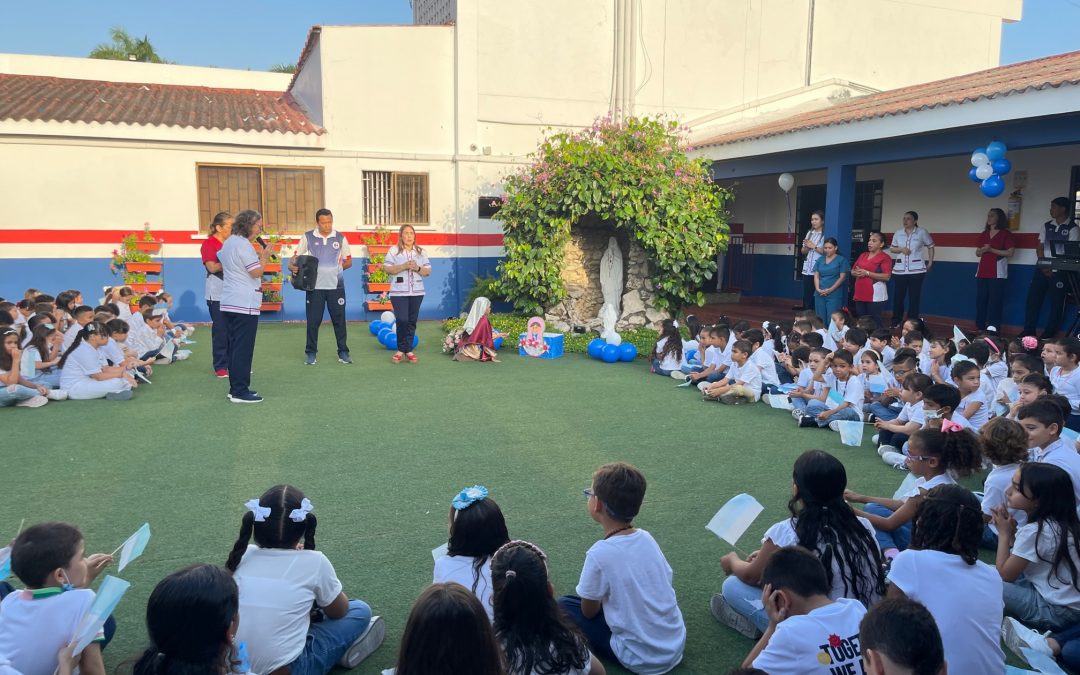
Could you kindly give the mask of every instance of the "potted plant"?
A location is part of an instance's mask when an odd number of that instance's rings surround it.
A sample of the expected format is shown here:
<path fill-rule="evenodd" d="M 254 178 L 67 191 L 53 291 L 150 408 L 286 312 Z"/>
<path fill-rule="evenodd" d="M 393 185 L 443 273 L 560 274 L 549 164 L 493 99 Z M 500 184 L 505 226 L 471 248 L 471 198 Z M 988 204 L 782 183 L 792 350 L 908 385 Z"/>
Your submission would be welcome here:
<path fill-rule="evenodd" d="M 260 306 L 260 311 L 281 311 L 283 304 L 283 299 L 280 291 L 274 290 L 263 290 L 262 295 L 262 302 Z"/>
<path fill-rule="evenodd" d="M 162 288 L 162 282 L 148 282 L 146 278 L 146 274 L 141 272 L 125 272 L 124 277 L 124 283 L 130 286 L 136 294 L 153 293 L 159 292 Z"/>
<path fill-rule="evenodd" d="M 368 311 L 377 311 L 392 310 L 393 308 L 388 293 L 383 293 L 375 299 L 366 301 Z"/>
<path fill-rule="evenodd" d="M 264 239 L 264 241 L 269 249 L 279 257 L 285 244 L 286 234 L 276 231 L 268 231 Z"/>
<path fill-rule="evenodd" d="M 369 256 L 381 255 L 384 256 L 389 250 L 391 243 L 391 233 L 388 227 L 384 225 L 378 225 L 373 232 L 365 233 L 361 235 Z"/>
<path fill-rule="evenodd" d="M 281 272 L 278 272 L 262 282 L 261 286 L 261 290 L 265 292 L 268 291 L 276 291 L 280 292 L 282 290 L 283 280 L 283 276 Z"/>
<path fill-rule="evenodd" d="M 155 239 L 151 232 L 148 221 L 144 226 L 143 236 L 141 240 L 134 242 L 136 250 L 145 253 L 158 253 L 162 245 L 162 241 Z"/>
<path fill-rule="evenodd" d="M 381 270 L 385 261 L 385 254 L 371 254 L 369 251 L 370 258 L 367 267 L 367 273 L 370 274 L 377 270 Z"/>
<path fill-rule="evenodd" d="M 282 272 L 282 266 L 281 259 L 277 254 L 271 255 L 269 260 L 263 267 L 263 274 L 277 274 Z"/>
<path fill-rule="evenodd" d="M 374 271 L 369 272 L 366 285 L 367 292 L 372 293 L 380 293 L 390 291 L 390 278 L 388 273 L 380 267 Z"/>

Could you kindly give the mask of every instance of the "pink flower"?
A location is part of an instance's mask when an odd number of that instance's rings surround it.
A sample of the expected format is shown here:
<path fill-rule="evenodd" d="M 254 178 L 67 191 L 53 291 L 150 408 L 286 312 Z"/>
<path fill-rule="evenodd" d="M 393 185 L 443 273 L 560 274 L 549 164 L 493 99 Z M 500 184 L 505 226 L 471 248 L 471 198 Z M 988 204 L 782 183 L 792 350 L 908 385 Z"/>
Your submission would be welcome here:
<path fill-rule="evenodd" d="M 1028 350 L 1035 350 L 1038 346 L 1038 340 L 1033 336 L 1026 336 L 1022 339 L 1021 343 L 1024 348 Z"/>

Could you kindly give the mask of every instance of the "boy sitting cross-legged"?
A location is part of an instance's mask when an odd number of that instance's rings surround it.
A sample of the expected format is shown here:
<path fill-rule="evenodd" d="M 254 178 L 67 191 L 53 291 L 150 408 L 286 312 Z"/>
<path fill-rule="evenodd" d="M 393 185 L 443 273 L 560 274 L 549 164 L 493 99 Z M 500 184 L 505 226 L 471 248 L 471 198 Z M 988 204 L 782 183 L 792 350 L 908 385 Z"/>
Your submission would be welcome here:
<path fill-rule="evenodd" d="M 614 659 L 632 672 L 645 675 L 658 675 L 669 672 L 681 661 L 686 638 L 686 629 L 672 584 L 672 570 L 656 542 L 647 531 L 635 527 L 632 522 L 638 513 L 646 491 L 646 481 L 641 472 L 629 464 L 615 463 L 601 466 L 593 475 L 592 487 L 586 491 L 589 516 L 603 527 L 604 537 L 588 550 L 575 595 L 560 598 L 559 605 L 586 636 L 594 654 Z"/>
<path fill-rule="evenodd" d="M 733 344 L 731 352 L 732 364 L 724 378 L 714 383 L 701 382 L 698 386 L 707 400 L 717 400 L 727 404 L 755 403 L 760 399 L 762 383 L 761 373 L 757 365 L 750 361 L 752 346 L 750 342 L 740 339 Z"/>

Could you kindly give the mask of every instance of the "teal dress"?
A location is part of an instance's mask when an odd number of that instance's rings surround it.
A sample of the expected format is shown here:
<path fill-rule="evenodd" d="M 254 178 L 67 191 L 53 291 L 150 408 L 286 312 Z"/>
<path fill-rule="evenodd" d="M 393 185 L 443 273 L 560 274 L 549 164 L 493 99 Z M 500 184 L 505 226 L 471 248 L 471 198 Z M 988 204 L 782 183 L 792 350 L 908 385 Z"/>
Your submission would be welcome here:
<path fill-rule="evenodd" d="M 850 274 L 850 265 L 847 257 L 837 254 L 830 263 L 826 261 L 826 256 L 822 255 L 817 261 L 814 268 L 820 279 L 818 285 L 823 289 L 828 288 L 836 284 L 841 275 Z M 827 325 L 832 313 L 842 308 L 846 299 L 846 283 L 842 285 L 825 297 L 815 291 L 815 311 Z"/>

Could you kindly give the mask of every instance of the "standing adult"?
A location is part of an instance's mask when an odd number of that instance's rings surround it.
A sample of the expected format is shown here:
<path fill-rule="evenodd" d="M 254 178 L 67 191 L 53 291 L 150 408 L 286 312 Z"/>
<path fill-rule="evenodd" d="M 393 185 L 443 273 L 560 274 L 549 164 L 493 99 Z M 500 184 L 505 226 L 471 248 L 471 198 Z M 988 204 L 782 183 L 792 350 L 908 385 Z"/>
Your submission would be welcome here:
<path fill-rule="evenodd" d="M 221 315 L 225 318 L 228 335 L 228 373 L 230 385 L 228 400 L 235 403 L 257 403 L 264 400 L 250 389 L 250 375 L 261 304 L 261 277 L 272 250 L 255 242 L 262 229 L 261 215 L 255 210 L 243 210 L 236 216 L 231 229 L 231 234 L 224 242 L 218 256 L 222 268 L 223 282 L 220 304 Z"/>
<path fill-rule="evenodd" d="M 991 208 L 988 213 L 984 229 L 979 236 L 975 253 L 979 260 L 976 276 L 976 325 L 980 331 L 991 330 L 995 331 L 1000 330 L 1007 278 L 1008 262 L 1015 252 L 1015 239 L 1009 229 L 1007 217 L 1001 208 Z"/>
<path fill-rule="evenodd" d="M 315 365 L 317 352 L 319 330 L 324 316 L 324 306 L 329 315 L 334 329 L 337 346 L 338 361 L 343 364 L 352 364 L 347 344 L 346 311 L 346 301 L 343 272 L 352 266 L 352 258 L 349 245 L 344 235 L 336 231 L 333 226 L 333 214 L 329 209 L 320 208 L 315 215 L 317 227 L 304 233 L 301 237 L 295 255 L 311 255 L 317 259 L 318 267 L 314 289 L 306 292 L 306 330 L 305 365 Z M 289 262 L 289 270 L 296 274 L 297 268 L 295 256 Z"/>
<path fill-rule="evenodd" d="M 218 255 L 226 238 L 230 235 L 234 218 L 228 213 L 223 211 L 216 214 L 211 222 L 209 235 L 201 247 L 201 258 L 206 271 L 205 290 L 205 297 L 212 323 L 212 366 L 216 376 L 220 378 L 228 377 L 228 338 L 226 322 L 220 312 L 220 302 L 224 276 Z"/>
<path fill-rule="evenodd" d="M 1056 270 L 1039 268 L 1034 272 L 1028 294 L 1024 329 L 1021 335 L 1035 335 L 1039 317 L 1045 298 L 1050 304 L 1048 320 L 1043 333 L 1043 339 L 1053 338 L 1057 333 L 1062 320 L 1066 290 L 1066 272 Z M 1050 219 L 1044 223 L 1044 230 L 1040 234 L 1039 256 L 1049 258 L 1052 254 L 1051 246 L 1055 243 L 1080 240 L 1080 230 L 1069 213 L 1071 203 L 1068 197 L 1059 197 L 1052 200 L 1050 206 Z"/>
<path fill-rule="evenodd" d="M 399 230 L 398 243 L 389 250 L 385 257 L 384 268 L 391 277 L 390 297 L 396 321 L 397 352 L 392 357 L 392 363 L 400 363 L 403 357 L 415 364 L 417 359 L 413 351 L 413 343 L 419 311 L 425 293 L 423 278 L 431 274 L 431 265 L 422 248 L 416 244 L 416 230 L 410 225 L 403 225 Z"/>
<path fill-rule="evenodd" d="M 891 328 L 898 328 L 903 324 L 906 296 L 908 318 L 919 318 L 920 310 L 921 290 L 925 276 L 931 270 L 934 260 L 934 243 L 929 233 L 918 225 L 918 214 L 914 211 L 908 211 L 903 215 L 902 226 L 893 237 L 889 250 L 894 259 L 892 274 L 895 281 L 893 291 L 893 312 L 891 320 Z"/>
<path fill-rule="evenodd" d="M 867 242 L 867 251 L 861 254 L 852 269 L 852 276 L 855 280 L 853 296 L 858 316 L 869 315 L 879 319 L 887 301 L 887 290 L 886 283 L 890 279 L 892 271 L 892 258 L 883 251 L 885 242 L 883 233 L 875 231 L 870 233 Z"/>
<path fill-rule="evenodd" d="M 845 281 L 849 271 L 849 263 L 846 257 L 839 255 L 838 248 L 838 241 L 834 238 L 830 237 L 825 239 L 822 247 L 824 252 L 815 263 L 814 278 L 816 294 L 815 299 L 815 311 L 827 324 L 832 314 L 843 306 L 845 297 L 844 290 Z"/>
<path fill-rule="evenodd" d="M 810 228 L 802 242 L 801 253 L 804 257 L 802 268 L 803 294 L 803 303 L 800 309 L 807 310 L 815 307 L 815 290 L 814 271 L 816 263 L 823 253 L 824 235 L 823 229 L 824 225 L 824 212 L 816 209 L 810 217 Z"/>

